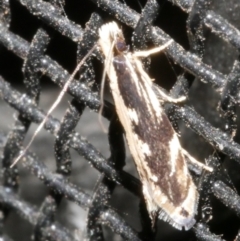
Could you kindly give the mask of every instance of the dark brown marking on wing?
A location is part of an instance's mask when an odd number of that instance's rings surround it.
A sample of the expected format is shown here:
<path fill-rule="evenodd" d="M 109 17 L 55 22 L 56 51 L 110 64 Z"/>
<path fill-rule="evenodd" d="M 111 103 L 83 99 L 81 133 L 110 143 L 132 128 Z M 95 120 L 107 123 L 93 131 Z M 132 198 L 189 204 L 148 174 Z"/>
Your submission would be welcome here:
<path fill-rule="evenodd" d="M 181 215 L 185 217 L 188 217 L 189 216 L 189 212 L 187 211 L 183 208 L 182 208 L 180 212 Z"/>
<path fill-rule="evenodd" d="M 158 181 L 154 184 L 161 187 L 161 191 L 170 199 L 173 204 L 177 206 L 182 203 L 188 193 L 188 188 L 191 181 L 189 177 L 185 187 L 179 180 L 179 175 L 172 175 L 170 178 L 171 167 L 170 162 L 170 153 L 169 144 L 175 133 L 166 115 L 162 112 L 162 120 L 158 121 L 151 113 L 148 107 L 151 106 L 151 109 L 155 109 L 149 101 L 143 98 L 142 92 L 138 92 L 129 70 L 127 67 L 125 57 L 121 55 L 115 57 L 113 62 L 118 79 L 118 86 L 126 107 L 130 109 L 135 110 L 138 116 L 138 124 L 133 122 L 133 130 L 141 141 L 148 144 L 151 151 L 151 156 L 145 155 L 145 159 L 153 175 L 158 176 Z M 179 154 L 177 158 L 177 164 L 176 171 L 183 175 L 182 169 L 184 165 L 183 154 Z M 141 76 L 138 76 L 142 82 Z"/>

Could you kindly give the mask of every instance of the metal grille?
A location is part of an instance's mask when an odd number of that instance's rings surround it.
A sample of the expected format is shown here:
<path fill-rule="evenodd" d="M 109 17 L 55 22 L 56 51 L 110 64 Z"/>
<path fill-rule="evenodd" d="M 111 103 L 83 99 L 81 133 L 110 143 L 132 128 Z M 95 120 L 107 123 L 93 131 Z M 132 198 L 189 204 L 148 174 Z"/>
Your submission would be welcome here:
<path fill-rule="evenodd" d="M 108 0 L 74 1 L 66 0 L 65 12 L 63 0 L 42 1 L 38 0 L 0 0 L 0 11 L 1 75 L 0 79 L 1 113 L 1 160 L 2 164 L 0 193 L 1 213 L 0 218 L 1 240 L 196 240 L 239 240 L 239 231 L 240 199 L 238 195 L 239 177 L 240 146 L 237 142 L 238 116 L 240 65 L 238 58 L 240 46 L 240 4 L 238 0 L 222 1 L 191 0 L 153 1 L 122 1 Z M 96 50 L 95 56 L 87 61 L 68 89 L 68 93 L 73 97 L 61 121 L 50 116 L 44 128 L 55 136 L 52 155 L 48 153 L 49 163 L 41 155 L 45 150 L 42 145 L 46 145 L 49 135 L 36 142 L 36 150 L 40 149 L 40 155 L 36 155 L 31 148 L 17 166 L 9 168 L 14 158 L 20 150 L 31 123 L 40 123 L 46 113 L 38 107 L 39 99 L 52 95 L 51 90 L 44 95 L 41 91 L 40 79 L 47 76 L 44 83 L 51 81 L 62 87 L 69 77 L 72 67 L 65 60 L 73 64 L 83 58 L 98 39 L 98 30 L 101 25 L 112 20 L 117 21 L 127 35 L 129 42 L 135 48 L 146 48 L 149 42 L 159 46 L 171 38 L 177 40 L 165 53 L 170 64 L 165 74 L 165 62 L 159 62 L 158 56 L 152 60 L 157 69 L 150 68 L 152 78 L 165 80 L 165 87 L 171 86 L 170 79 L 175 79 L 169 94 L 175 97 L 186 95 L 190 100 L 183 106 L 168 105 L 164 106 L 175 128 L 181 131 L 181 142 L 192 155 L 214 167 L 214 173 L 193 173 L 200 195 L 197 223 L 189 232 L 176 230 L 160 220 L 156 230 L 152 230 L 151 225 L 141 193 L 141 185 L 138 179 L 132 175 L 133 168 L 125 165 L 125 153 L 123 132 L 115 116 L 114 107 L 110 102 L 105 101 L 103 114 L 110 122 L 108 133 L 108 140 L 97 139 L 96 144 L 110 145 L 110 157 L 106 158 L 81 132 L 86 128 L 90 118 L 96 119 L 100 103 L 98 91 L 98 83 L 101 78 L 103 69 L 101 54 Z M 6 104 L 14 108 L 19 115 L 8 116 Z M 67 55 L 55 62 L 50 54 L 56 55 L 62 51 Z M 82 117 L 88 111 L 86 107 L 95 112 L 83 122 Z M 68 51 L 77 52 L 77 58 L 72 59 Z M 74 149 L 79 155 L 78 160 L 69 150 Z M 83 209 L 88 211 L 76 217 L 76 212 Z M 62 48 L 58 40 L 68 44 Z M 91 135 L 96 135 L 93 123 Z M 17 84 L 22 78 L 24 87 Z M 76 129 L 79 122 L 81 126 L 80 132 Z M 17 24 L 24 26 L 20 29 L 16 28 Z M 91 164 L 82 167 L 82 162 Z M 176 21 L 181 15 L 182 21 Z M 8 62 L 11 70 L 7 70 Z M 73 216 L 78 219 L 74 223 Z M 77 47 L 74 51 L 74 42 Z"/>

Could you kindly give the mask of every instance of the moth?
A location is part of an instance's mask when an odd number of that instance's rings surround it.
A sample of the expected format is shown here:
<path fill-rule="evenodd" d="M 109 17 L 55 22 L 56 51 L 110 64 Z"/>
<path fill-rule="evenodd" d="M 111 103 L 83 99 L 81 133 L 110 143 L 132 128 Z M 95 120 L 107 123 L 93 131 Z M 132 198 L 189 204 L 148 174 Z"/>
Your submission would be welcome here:
<path fill-rule="evenodd" d="M 183 150 L 180 145 L 178 137 L 164 111 L 157 95 L 153 89 L 153 81 L 144 70 L 139 57 L 148 55 L 157 52 L 171 44 L 171 41 L 164 46 L 153 50 L 133 53 L 129 52 L 122 32 L 114 21 L 102 26 L 99 32 L 99 46 L 105 57 L 106 72 L 110 81 L 109 84 L 115 104 L 118 117 L 125 131 L 126 139 L 138 171 L 142 185 L 142 190 L 149 214 L 154 225 L 157 217 L 168 222 L 177 229 L 190 229 L 195 223 L 194 217 L 196 213 L 198 201 L 198 193 L 191 177 L 189 173 Z M 160 91 L 161 98 L 165 101 L 175 102 L 175 100 Z"/>
<path fill-rule="evenodd" d="M 187 166 L 184 155 L 188 157 L 195 164 L 212 172 L 212 169 L 201 164 L 197 164 L 195 159 L 190 156 L 184 149 L 182 149 L 177 136 L 162 108 L 159 98 L 161 96 L 162 101 L 177 102 L 181 99 L 173 99 L 160 90 L 156 93 L 153 89 L 153 82 L 143 68 L 139 57 L 145 57 L 149 55 L 160 51 L 170 45 L 171 41 L 160 47 L 147 51 L 143 51 L 132 53 L 128 51 L 128 47 L 125 42 L 122 32 L 114 21 L 102 26 L 99 31 L 99 39 L 98 44 L 105 57 L 105 69 L 110 81 L 110 85 L 118 116 L 124 128 L 128 145 L 136 165 L 142 184 L 142 188 L 148 211 L 154 225 L 157 217 L 168 222 L 176 228 L 188 230 L 194 225 L 198 199 L 198 193 L 190 175 Z M 31 139 L 27 145 L 14 161 L 11 167 L 15 165 L 27 151 L 34 139 L 46 122 L 49 116 L 61 100 L 76 73 L 89 56 L 92 54 L 96 47 L 95 45 L 80 62 L 70 77 L 66 82 L 61 92 L 34 133 Z"/>

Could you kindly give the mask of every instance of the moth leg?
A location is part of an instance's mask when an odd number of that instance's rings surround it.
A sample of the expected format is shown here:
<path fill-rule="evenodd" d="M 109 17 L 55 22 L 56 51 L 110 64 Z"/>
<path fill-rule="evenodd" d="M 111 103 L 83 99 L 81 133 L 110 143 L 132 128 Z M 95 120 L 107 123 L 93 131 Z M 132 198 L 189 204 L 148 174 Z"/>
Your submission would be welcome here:
<path fill-rule="evenodd" d="M 176 103 L 180 103 L 185 101 L 186 99 L 186 97 L 184 96 L 177 98 L 173 98 L 170 96 L 163 90 L 155 85 L 153 85 L 153 89 L 155 93 L 159 99 L 159 101 L 165 102 Z"/>
<path fill-rule="evenodd" d="M 192 168 L 191 169 L 198 174 L 201 174 L 202 171 L 205 170 L 209 172 L 212 172 L 213 170 L 213 168 L 206 165 L 198 161 L 193 157 L 184 149 L 182 148 L 181 150 L 184 156 L 185 156 L 188 163 L 188 164 L 192 166 Z"/>
<path fill-rule="evenodd" d="M 169 46 L 173 41 L 174 40 L 169 40 L 168 42 L 161 46 L 153 48 L 154 49 L 143 51 L 137 51 L 132 54 L 133 57 L 148 57 L 148 56 L 159 52 L 163 50 Z"/>

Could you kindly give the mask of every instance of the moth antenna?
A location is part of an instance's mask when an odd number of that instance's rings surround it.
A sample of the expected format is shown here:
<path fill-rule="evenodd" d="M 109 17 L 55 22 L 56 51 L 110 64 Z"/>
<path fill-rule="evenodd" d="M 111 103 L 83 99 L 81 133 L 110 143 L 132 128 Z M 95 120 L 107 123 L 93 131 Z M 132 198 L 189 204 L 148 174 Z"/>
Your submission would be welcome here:
<path fill-rule="evenodd" d="M 64 5 L 66 4 L 62 5 L 64 4 L 60 1 L 59 0 L 59 4 L 62 10 L 64 17 L 67 17 L 67 15 L 64 9 Z"/>
<path fill-rule="evenodd" d="M 107 68 L 109 67 L 111 59 L 112 59 L 113 54 L 113 50 L 115 43 L 115 41 L 113 41 L 107 57 L 105 62 L 105 66 L 102 77 L 100 91 L 100 105 L 98 119 L 101 127 L 104 133 L 107 133 L 107 130 L 104 125 L 102 121 L 102 113 L 104 105 L 104 87 L 106 78 Z"/>
<path fill-rule="evenodd" d="M 46 122 L 49 116 L 58 105 L 62 99 L 68 88 L 71 82 L 76 74 L 87 59 L 93 52 L 96 49 L 97 45 L 95 44 L 91 49 L 83 58 L 79 63 L 72 74 L 71 75 L 64 85 L 63 88 L 60 93 L 56 100 L 52 105 L 48 111 L 46 115 L 35 131 L 32 137 L 25 148 L 24 148 L 18 156 L 11 165 L 10 168 L 11 168 L 24 156 L 26 152 L 29 148 L 34 140 L 36 136 L 42 128 Z"/>

